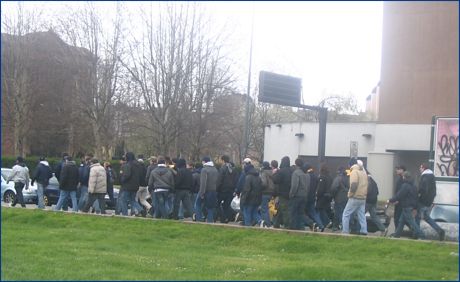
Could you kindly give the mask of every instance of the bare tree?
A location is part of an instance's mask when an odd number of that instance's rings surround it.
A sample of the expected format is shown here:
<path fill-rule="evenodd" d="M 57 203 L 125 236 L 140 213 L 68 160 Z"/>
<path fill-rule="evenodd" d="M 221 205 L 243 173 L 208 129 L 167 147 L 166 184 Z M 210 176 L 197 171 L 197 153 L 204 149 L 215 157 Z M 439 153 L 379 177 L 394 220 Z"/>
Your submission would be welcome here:
<path fill-rule="evenodd" d="M 31 123 L 31 107 L 33 96 L 33 89 L 31 89 L 31 78 L 32 74 L 28 65 L 28 61 L 30 57 L 29 48 L 27 48 L 29 37 L 24 35 L 39 30 L 43 25 L 41 18 L 41 10 L 29 11 L 23 8 L 23 4 L 19 2 L 15 13 L 5 13 L 2 9 L 2 47 L 1 49 L 2 57 L 2 128 L 12 130 L 12 136 L 11 141 L 13 145 L 14 154 L 25 156 L 29 151 L 28 131 Z M 3 124 L 5 120 L 11 121 L 9 124 Z"/>
<path fill-rule="evenodd" d="M 146 130 L 150 132 L 151 142 L 159 153 L 172 155 L 185 154 L 186 147 L 190 146 L 189 153 L 190 157 L 195 158 L 200 155 L 203 148 L 203 143 L 213 114 L 213 103 L 216 96 L 221 95 L 231 86 L 232 78 L 220 50 L 220 38 L 211 38 L 205 29 L 208 24 L 195 3 L 177 4 L 160 3 L 158 13 L 154 13 L 153 6 L 144 15 L 143 19 L 144 33 L 141 39 L 134 39 L 129 43 L 131 57 L 123 63 L 130 73 L 141 98 L 141 103 L 148 115 L 148 124 Z"/>
<path fill-rule="evenodd" d="M 95 148 L 95 155 L 100 158 L 107 159 L 111 158 L 114 152 L 116 135 L 115 124 L 115 104 L 118 99 L 121 73 L 120 64 L 120 58 L 123 54 L 122 42 L 123 38 L 123 19 L 121 3 L 116 3 L 116 13 L 114 19 L 108 24 L 104 26 L 102 11 L 96 8 L 93 3 L 89 2 L 81 9 L 73 10 L 65 17 L 59 19 L 58 29 L 61 34 L 72 46 L 84 48 L 88 51 L 89 60 L 86 73 L 79 73 L 74 76 L 76 91 L 76 105 L 87 117 L 91 125 Z"/>

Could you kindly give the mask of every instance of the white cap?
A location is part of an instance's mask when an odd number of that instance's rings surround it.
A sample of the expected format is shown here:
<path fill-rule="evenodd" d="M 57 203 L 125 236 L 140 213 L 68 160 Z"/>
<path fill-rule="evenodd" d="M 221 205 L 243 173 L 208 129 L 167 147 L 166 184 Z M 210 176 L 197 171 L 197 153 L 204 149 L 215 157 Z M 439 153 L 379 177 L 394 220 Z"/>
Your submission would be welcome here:
<path fill-rule="evenodd" d="M 246 158 L 242 161 L 245 163 L 251 163 L 251 159 L 250 158 Z"/>

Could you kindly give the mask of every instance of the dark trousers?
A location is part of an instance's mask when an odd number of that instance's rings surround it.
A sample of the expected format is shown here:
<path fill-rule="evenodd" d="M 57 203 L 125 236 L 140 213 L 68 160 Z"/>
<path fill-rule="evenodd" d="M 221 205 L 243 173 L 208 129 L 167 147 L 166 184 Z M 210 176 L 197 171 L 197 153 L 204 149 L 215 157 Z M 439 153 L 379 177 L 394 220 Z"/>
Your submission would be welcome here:
<path fill-rule="evenodd" d="M 182 203 L 184 210 L 184 218 L 186 218 L 191 217 L 193 212 L 192 205 L 190 197 L 190 193 L 191 194 L 189 190 L 176 190 L 176 191 L 173 203 L 173 218 L 178 220 L 179 216 L 179 212 L 180 204 Z"/>
<path fill-rule="evenodd" d="M 218 211 L 220 216 L 220 220 L 222 223 L 227 222 L 229 221 L 232 216 L 232 210 L 230 206 L 233 199 L 233 192 L 229 191 L 231 192 L 219 192 L 218 195 Z"/>
<path fill-rule="evenodd" d="M 24 183 L 20 182 L 15 182 L 16 197 L 14 197 L 14 200 L 12 204 L 13 208 L 18 202 L 20 203 L 22 207 L 26 207 L 25 205 L 22 191 L 25 185 Z"/>
<path fill-rule="evenodd" d="M 105 214 L 105 193 L 89 193 L 88 195 L 88 199 L 83 209 L 83 212 L 88 212 L 90 207 L 93 205 L 96 200 L 98 200 L 101 211 L 101 214 Z"/>

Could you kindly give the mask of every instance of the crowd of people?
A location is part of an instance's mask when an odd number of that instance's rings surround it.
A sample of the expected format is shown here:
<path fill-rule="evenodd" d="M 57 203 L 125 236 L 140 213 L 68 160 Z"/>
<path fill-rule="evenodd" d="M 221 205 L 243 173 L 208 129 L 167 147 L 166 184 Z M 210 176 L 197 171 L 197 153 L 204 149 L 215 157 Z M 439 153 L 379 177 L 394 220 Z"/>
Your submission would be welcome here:
<path fill-rule="evenodd" d="M 83 158 L 79 167 L 67 153 L 54 170 L 60 186 L 60 197 L 53 210 L 67 209 L 69 197 L 74 211 L 105 213 L 105 195 L 108 194 L 117 215 L 127 215 L 169 219 L 191 218 L 195 221 L 228 223 L 240 219 L 231 203 L 239 199 L 239 209 L 243 225 L 298 230 L 310 229 L 323 232 L 328 230 L 367 235 L 366 209 L 381 234 L 386 235 L 387 229 L 377 215 L 378 185 L 361 160 L 351 158 L 347 167 L 339 167 L 335 175 L 331 175 L 328 165 L 321 164 L 318 176 L 313 167 L 298 157 L 291 167 L 290 157 L 284 156 L 279 163 L 275 160 L 263 162 L 259 170 L 250 158 L 244 159 L 240 174 L 228 156 L 224 155 L 219 158 L 219 169 L 209 157 L 203 157 L 201 164 L 187 163 L 185 159 L 173 159 L 161 156 L 149 158 L 147 166 L 142 157 L 128 151 L 121 161 L 120 171 L 115 173 L 109 162 L 100 163 L 98 159 L 89 154 Z M 438 232 L 440 240 L 444 240 L 445 232 L 429 215 L 436 193 L 436 184 L 433 173 L 425 163 L 420 168 L 421 178 L 417 189 L 409 173 L 403 165 L 396 168 L 398 178 L 394 197 L 388 200 L 386 204 L 395 204 L 395 232 L 391 236 L 400 237 L 405 225 L 409 226 L 414 238 L 426 238 L 420 228 L 420 220 L 423 219 Z M 17 194 L 12 206 L 18 203 L 25 207 L 21 191 L 29 186 L 29 172 L 22 157 L 18 157 L 7 181 L 14 181 Z M 47 161 L 42 157 L 31 178 L 31 183 L 37 183 L 38 208 L 44 209 L 43 195 L 53 171 Z M 114 182 L 119 177 L 120 189 L 116 201 L 114 197 Z M 152 202 L 147 201 L 150 194 Z M 412 213 L 417 210 L 415 218 Z"/>

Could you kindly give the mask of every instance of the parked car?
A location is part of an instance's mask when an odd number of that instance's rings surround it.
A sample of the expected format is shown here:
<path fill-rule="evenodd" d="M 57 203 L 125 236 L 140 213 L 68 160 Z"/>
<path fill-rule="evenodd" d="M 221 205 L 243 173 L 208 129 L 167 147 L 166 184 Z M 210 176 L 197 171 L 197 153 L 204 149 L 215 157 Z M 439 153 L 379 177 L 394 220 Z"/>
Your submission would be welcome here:
<path fill-rule="evenodd" d="M 14 188 L 14 182 L 10 181 L 7 185 L 6 180 L 13 170 L 9 168 L 1 168 L 1 198 L 3 202 L 8 203 L 12 203 L 16 196 L 16 191 Z M 23 189 L 23 194 L 24 202 L 31 204 L 37 203 L 37 189 L 36 185 L 31 185 L 29 182 L 29 189 Z"/>

